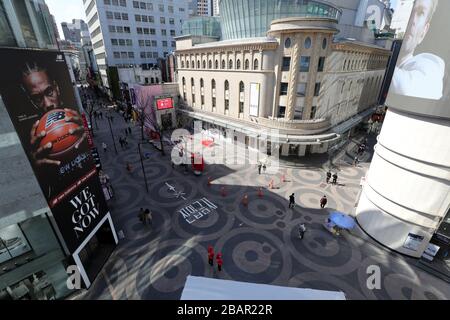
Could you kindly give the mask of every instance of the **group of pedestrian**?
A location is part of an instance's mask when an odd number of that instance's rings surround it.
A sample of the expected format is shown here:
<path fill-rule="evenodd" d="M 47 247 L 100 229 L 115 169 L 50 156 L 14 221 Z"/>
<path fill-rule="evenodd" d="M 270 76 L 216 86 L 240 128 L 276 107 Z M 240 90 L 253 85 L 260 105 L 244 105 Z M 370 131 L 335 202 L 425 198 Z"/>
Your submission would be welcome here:
<path fill-rule="evenodd" d="M 208 261 L 209 265 L 213 267 L 214 265 L 214 258 L 216 259 L 217 267 L 218 265 L 218 269 L 219 273 L 222 269 L 223 263 L 222 255 L 220 252 L 215 256 L 214 250 L 212 246 L 208 246 Z"/>
<path fill-rule="evenodd" d="M 258 165 L 258 172 L 260 176 L 261 172 L 261 168 L 263 171 L 265 175 L 267 167 L 266 164 L 263 164 L 259 162 Z"/>
<path fill-rule="evenodd" d="M 337 173 L 332 174 L 329 170 L 326 175 L 326 182 L 327 184 L 330 183 L 331 177 L 332 179 L 332 184 L 337 184 L 338 177 Z"/>
<path fill-rule="evenodd" d="M 138 216 L 139 220 L 145 225 L 152 225 L 152 213 L 148 208 L 144 210 L 145 209 L 141 208 L 140 209 Z"/>

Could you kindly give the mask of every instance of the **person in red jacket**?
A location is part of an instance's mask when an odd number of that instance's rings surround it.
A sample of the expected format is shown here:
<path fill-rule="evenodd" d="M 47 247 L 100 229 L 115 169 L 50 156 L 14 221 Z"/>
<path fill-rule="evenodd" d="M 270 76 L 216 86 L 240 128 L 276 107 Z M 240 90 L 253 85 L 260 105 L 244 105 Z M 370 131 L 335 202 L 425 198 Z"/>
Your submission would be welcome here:
<path fill-rule="evenodd" d="M 209 246 L 208 249 L 208 261 L 209 265 L 213 266 L 214 256 L 214 251 L 212 246 Z"/>
<path fill-rule="evenodd" d="M 218 266 L 218 271 L 221 271 L 222 269 L 223 262 L 222 258 L 222 254 L 220 253 L 218 253 L 216 257 L 216 261 Z"/>

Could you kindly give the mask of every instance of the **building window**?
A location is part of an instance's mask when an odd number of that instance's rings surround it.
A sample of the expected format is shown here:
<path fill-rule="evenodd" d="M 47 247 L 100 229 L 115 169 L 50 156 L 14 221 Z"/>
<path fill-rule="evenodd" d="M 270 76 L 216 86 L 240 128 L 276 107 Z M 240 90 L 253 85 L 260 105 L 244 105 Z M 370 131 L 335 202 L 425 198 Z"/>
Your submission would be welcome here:
<path fill-rule="evenodd" d="M 214 79 L 212 79 L 211 84 L 212 89 L 215 90 L 216 88 L 216 83 Z M 213 97 L 215 95 L 213 91 Z"/>
<path fill-rule="evenodd" d="M 259 68 L 259 63 L 258 59 L 255 59 L 253 64 L 253 68 L 254 70 L 258 70 Z"/>
<path fill-rule="evenodd" d="M 229 90 L 229 84 L 228 80 L 226 80 L 224 85 L 225 91 Z"/>
<path fill-rule="evenodd" d="M 327 45 L 327 40 L 328 39 L 324 38 L 322 44 L 322 48 L 325 49 L 326 49 Z"/>
<path fill-rule="evenodd" d="M 233 69 L 233 62 L 231 58 L 229 61 L 228 69 Z"/>
<path fill-rule="evenodd" d="M 311 48 L 312 44 L 312 41 L 310 37 L 307 37 L 305 40 L 304 45 L 305 49 L 307 49 Z"/>
<path fill-rule="evenodd" d="M 239 113 L 243 113 L 244 111 L 245 92 L 245 87 L 243 82 L 241 81 L 239 84 Z"/>
<path fill-rule="evenodd" d="M 218 60 L 215 60 L 215 69 L 218 69 L 219 65 Z"/>
<path fill-rule="evenodd" d="M 130 27 L 124 27 L 124 32 L 127 33 L 131 33 L 131 31 Z"/>
<path fill-rule="evenodd" d="M 229 100 L 225 100 L 225 111 L 229 111 Z"/>
<path fill-rule="evenodd" d="M 165 17 L 160 17 L 160 22 L 161 24 L 165 24 Z"/>
<path fill-rule="evenodd" d="M 300 72 L 309 72 L 310 62 L 310 56 L 301 56 L 300 65 Z"/>
<path fill-rule="evenodd" d="M 114 58 L 116 59 L 120 59 L 120 52 L 113 52 Z"/>
<path fill-rule="evenodd" d="M 208 63 L 208 69 L 212 69 L 212 60 L 209 60 Z"/>
<path fill-rule="evenodd" d="M 163 29 L 161 29 L 161 35 L 163 36 L 167 36 L 167 30 Z"/>
<path fill-rule="evenodd" d="M 239 58 L 236 62 L 236 69 L 239 69 L 237 70 L 241 69 L 241 62 Z"/>
<path fill-rule="evenodd" d="M 297 120 L 302 120 L 303 118 L 303 107 L 301 106 L 296 106 L 294 112 L 294 119 Z"/>
<path fill-rule="evenodd" d="M 212 107 L 215 108 L 216 108 L 216 99 L 214 96 L 212 99 Z"/>
<path fill-rule="evenodd" d="M 244 70 L 249 70 L 249 61 L 250 60 L 246 59 L 244 65 Z"/>
<path fill-rule="evenodd" d="M 126 13 L 122 13 L 122 20 L 130 20 L 128 18 L 128 14 Z"/>
<path fill-rule="evenodd" d="M 121 13 L 115 12 L 114 13 L 114 19 L 119 20 L 121 20 Z"/>
<path fill-rule="evenodd" d="M 111 25 L 109 25 L 109 32 L 111 33 L 115 33 L 116 31 L 116 30 L 115 26 Z"/>
<path fill-rule="evenodd" d="M 160 12 L 164 12 L 164 5 L 163 4 L 159 4 L 158 7 Z"/>
<path fill-rule="evenodd" d="M 141 15 L 135 15 L 135 21 L 139 22 L 143 21 L 141 19 Z"/>
<path fill-rule="evenodd" d="M 290 38 L 286 38 L 285 43 L 285 48 L 290 48 L 291 46 L 291 39 Z"/>
<path fill-rule="evenodd" d="M 170 30 L 170 35 L 172 36 L 176 36 L 176 34 L 175 30 Z"/>
<path fill-rule="evenodd" d="M 226 68 L 226 64 L 225 60 L 222 60 L 222 62 L 221 69 L 225 69 Z"/>
<path fill-rule="evenodd" d="M 182 59 L 181 64 L 181 68 L 184 68 L 184 61 Z"/>
<path fill-rule="evenodd" d="M 194 69 L 195 68 L 195 64 L 194 61 L 191 61 L 191 68 Z"/>
<path fill-rule="evenodd" d="M 282 71 L 288 71 L 290 70 L 290 66 L 291 58 L 289 57 L 283 57 L 282 66 Z"/>
<path fill-rule="evenodd" d="M 284 118 L 285 116 L 286 107 L 284 106 L 279 106 L 278 114 L 278 118 Z"/>
<path fill-rule="evenodd" d="M 306 94 L 307 83 L 303 82 L 299 83 L 298 82 L 297 91 L 297 95 L 302 96 L 304 97 Z"/>
<path fill-rule="evenodd" d="M 314 96 L 319 96 L 321 84 L 320 82 L 315 84 L 314 92 Z"/>
<path fill-rule="evenodd" d="M 139 8 L 139 2 L 137 1 L 133 1 L 133 8 Z"/>
<path fill-rule="evenodd" d="M 112 20 L 114 17 L 113 12 L 109 11 L 106 11 L 106 13 L 107 19 L 108 19 Z"/>
<path fill-rule="evenodd" d="M 200 60 L 197 60 L 197 69 L 200 69 Z"/>
<path fill-rule="evenodd" d="M 174 25 L 175 24 L 174 19 L 175 18 L 169 18 L 169 23 L 170 25 Z"/>
<path fill-rule="evenodd" d="M 288 83 L 282 82 L 280 86 L 280 95 L 287 95 L 288 89 Z"/>

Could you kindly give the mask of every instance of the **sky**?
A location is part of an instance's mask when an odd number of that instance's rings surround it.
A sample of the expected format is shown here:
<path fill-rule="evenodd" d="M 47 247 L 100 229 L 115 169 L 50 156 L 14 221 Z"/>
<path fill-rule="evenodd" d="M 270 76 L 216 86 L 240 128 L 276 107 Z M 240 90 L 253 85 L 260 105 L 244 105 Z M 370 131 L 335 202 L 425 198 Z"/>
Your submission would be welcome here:
<path fill-rule="evenodd" d="M 85 14 L 82 0 L 45 0 L 45 1 L 49 8 L 51 14 L 55 16 L 55 19 L 58 27 L 59 33 L 61 38 L 65 38 L 64 37 L 61 26 L 61 22 L 66 22 L 70 23 L 74 19 L 82 19 L 86 21 L 86 17 Z"/>

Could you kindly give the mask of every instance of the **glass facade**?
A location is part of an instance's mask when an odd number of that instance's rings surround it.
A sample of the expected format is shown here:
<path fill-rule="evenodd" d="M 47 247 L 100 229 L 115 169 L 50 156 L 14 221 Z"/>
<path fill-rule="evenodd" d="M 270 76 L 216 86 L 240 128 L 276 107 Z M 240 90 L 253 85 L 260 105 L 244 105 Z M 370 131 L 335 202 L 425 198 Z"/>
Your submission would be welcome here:
<path fill-rule="evenodd" d="M 17 45 L 8 20 L 7 17 L 4 6 L 2 2 L 0 2 L 0 45 L 3 46 L 7 46 L 14 47 Z"/>
<path fill-rule="evenodd" d="M 219 19 L 216 17 L 196 17 L 185 21 L 182 27 L 182 34 L 185 35 L 208 36 L 221 38 L 221 29 Z"/>
<path fill-rule="evenodd" d="M 339 20 L 341 13 L 339 9 L 328 4 L 319 1 L 305 0 L 220 0 L 220 7 L 221 23 L 223 40 L 256 37 L 264 37 L 269 29 L 272 21 L 278 19 L 292 17 L 316 17 L 329 18 Z"/>

